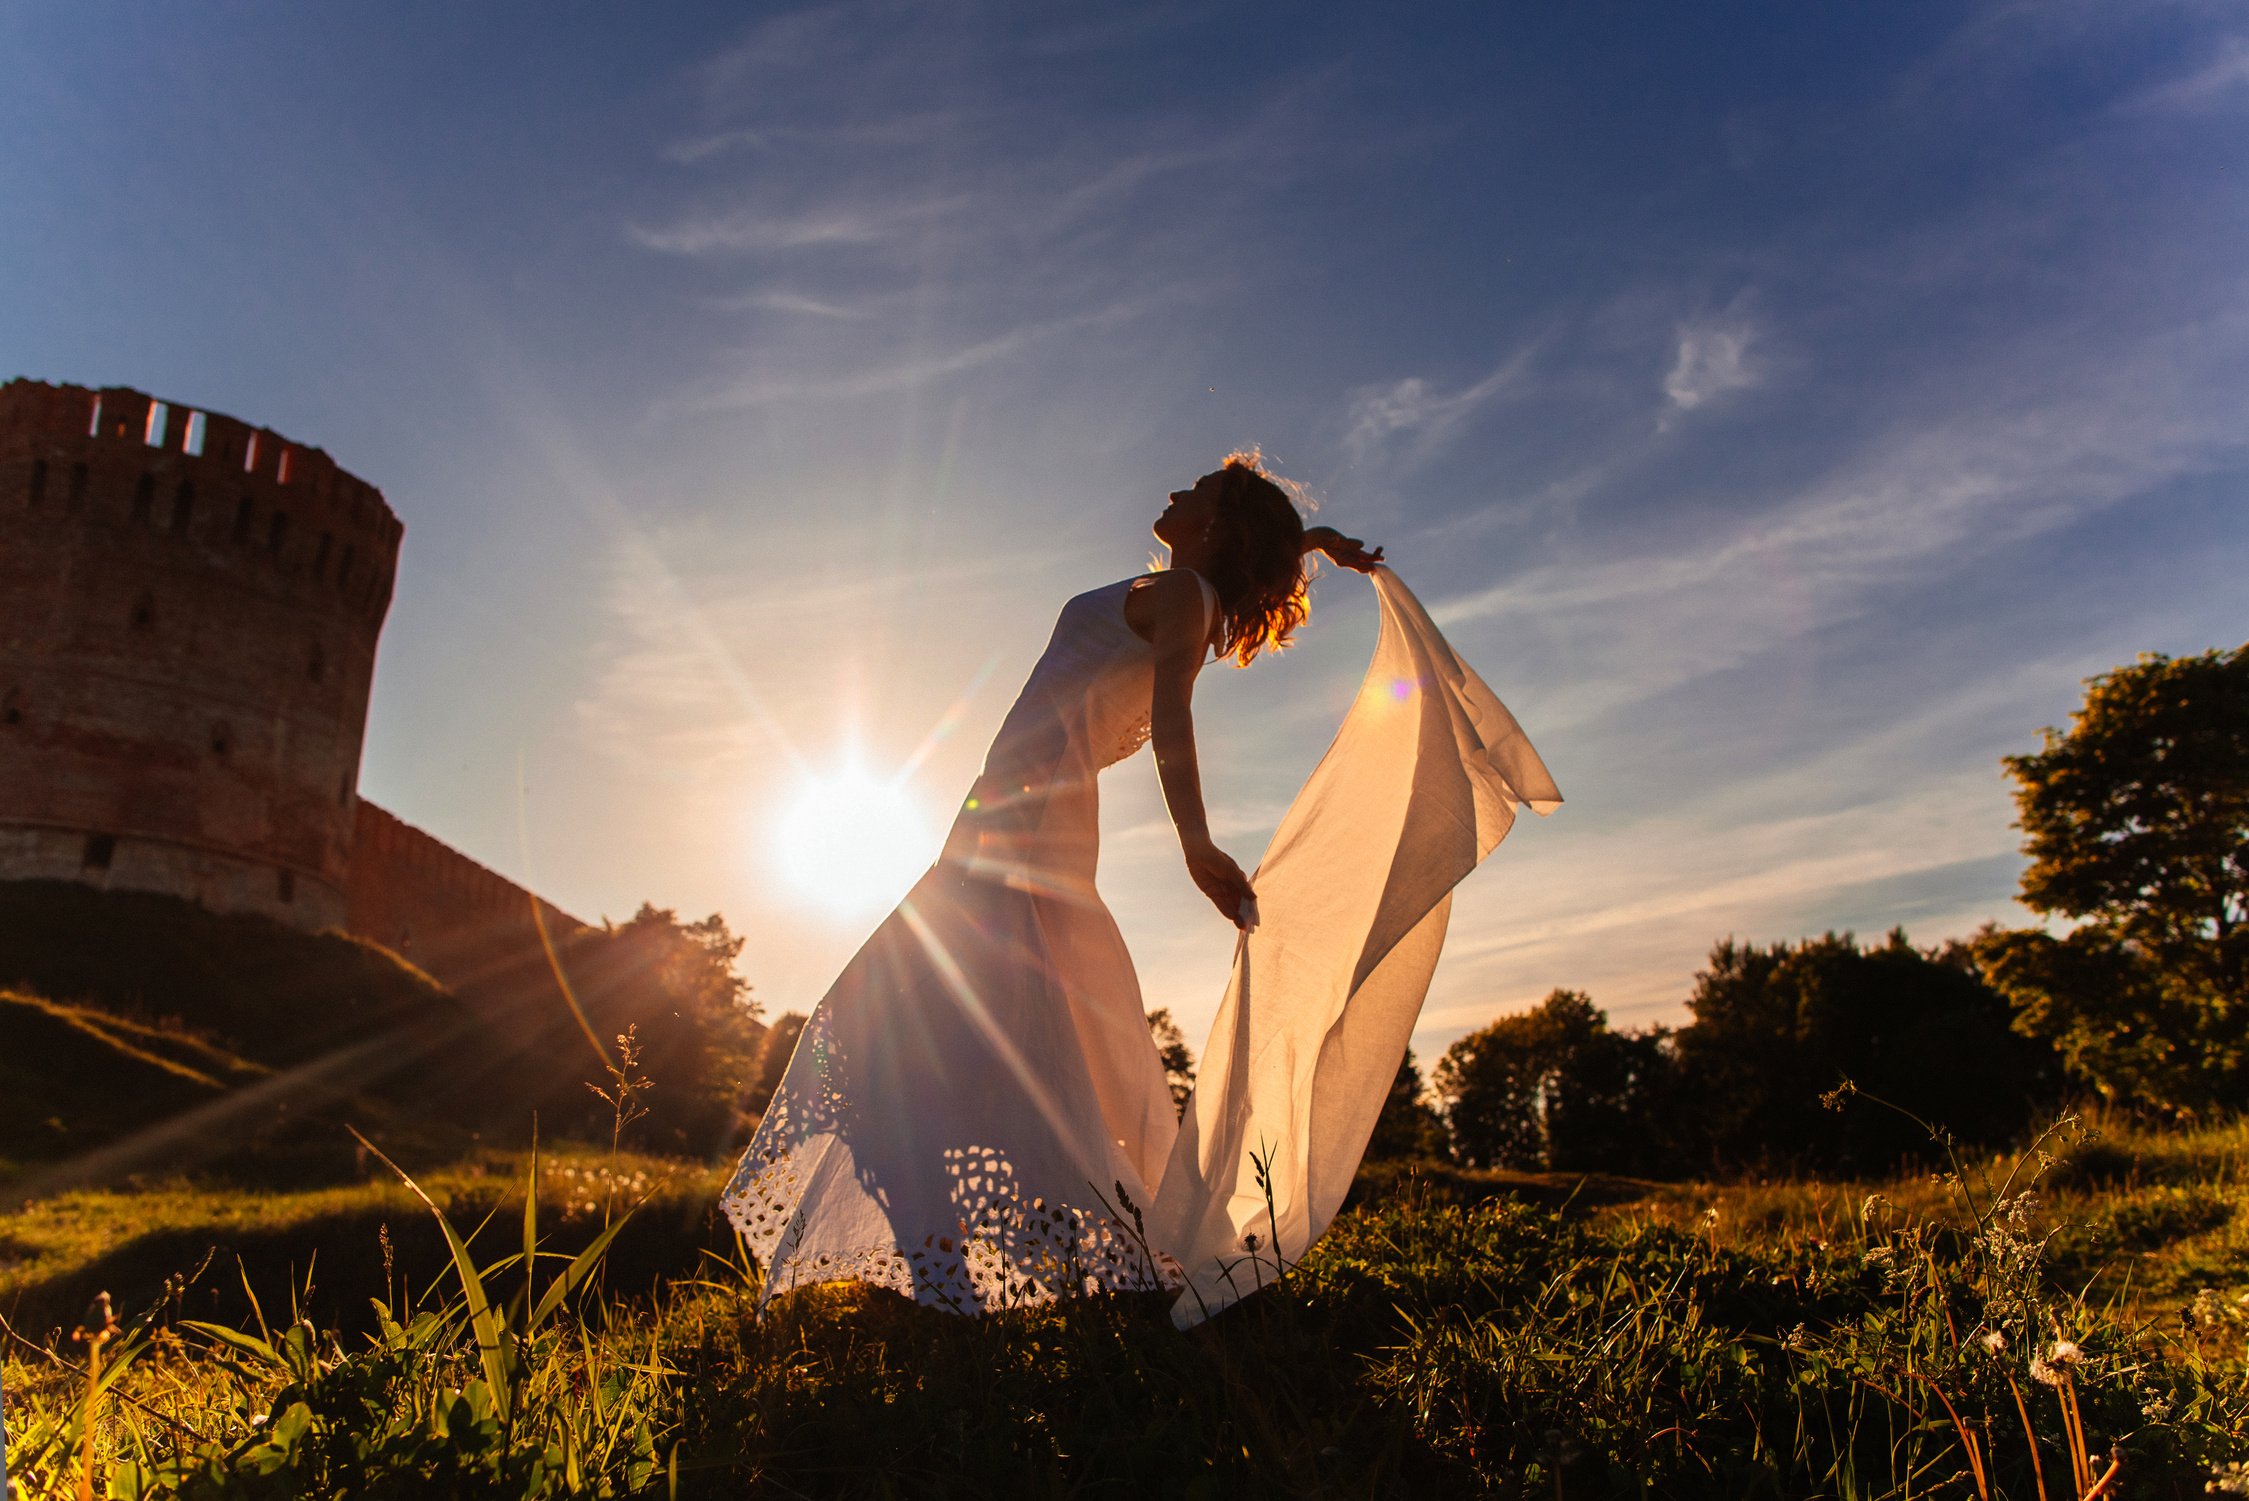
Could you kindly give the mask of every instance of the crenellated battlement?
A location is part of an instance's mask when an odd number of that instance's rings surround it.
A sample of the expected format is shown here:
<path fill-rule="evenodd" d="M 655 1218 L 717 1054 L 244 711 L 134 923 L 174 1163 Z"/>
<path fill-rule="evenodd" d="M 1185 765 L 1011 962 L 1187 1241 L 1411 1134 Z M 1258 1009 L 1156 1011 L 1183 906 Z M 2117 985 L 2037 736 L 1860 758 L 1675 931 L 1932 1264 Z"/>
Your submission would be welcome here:
<path fill-rule="evenodd" d="M 338 467 L 324 451 L 240 421 L 117 386 L 97 389 L 17 379 L 0 386 L 0 877 L 58 878 L 186 895 L 216 908 L 260 910 L 313 927 L 344 921 L 367 700 L 404 529 L 378 490 Z"/>
<path fill-rule="evenodd" d="M 300 587 L 329 590 L 353 613 L 377 625 L 391 595 L 403 527 L 377 488 L 341 469 L 325 451 L 226 415 L 167 402 L 128 387 L 88 388 L 17 379 L 0 386 L 0 517 L 12 511 L 195 541 L 212 550 L 212 561 L 228 561 Z"/>

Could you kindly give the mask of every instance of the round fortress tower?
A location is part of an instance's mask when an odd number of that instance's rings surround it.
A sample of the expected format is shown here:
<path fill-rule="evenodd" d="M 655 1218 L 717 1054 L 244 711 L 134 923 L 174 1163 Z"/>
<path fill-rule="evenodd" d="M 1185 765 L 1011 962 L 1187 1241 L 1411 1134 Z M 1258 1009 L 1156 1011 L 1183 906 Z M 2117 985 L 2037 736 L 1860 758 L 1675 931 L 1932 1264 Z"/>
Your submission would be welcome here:
<path fill-rule="evenodd" d="M 255 910 L 310 929 L 344 922 L 360 752 L 378 635 L 389 602 L 402 527 L 377 490 L 338 468 L 324 453 L 230 418 L 165 403 L 124 387 L 95 390 L 18 379 L 0 387 L 0 879 L 55 878 L 181 895 L 218 910 Z"/>

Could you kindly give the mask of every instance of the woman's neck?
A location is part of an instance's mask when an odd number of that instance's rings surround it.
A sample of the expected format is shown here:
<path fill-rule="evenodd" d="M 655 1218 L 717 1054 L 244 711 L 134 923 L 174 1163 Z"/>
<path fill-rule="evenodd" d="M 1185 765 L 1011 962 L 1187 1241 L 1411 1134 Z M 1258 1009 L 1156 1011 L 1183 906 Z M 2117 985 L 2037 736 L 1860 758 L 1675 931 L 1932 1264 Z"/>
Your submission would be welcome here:
<path fill-rule="evenodd" d="M 1168 566 L 1195 572 L 1208 578 L 1216 549 L 1205 538 L 1194 538 L 1169 547 Z"/>

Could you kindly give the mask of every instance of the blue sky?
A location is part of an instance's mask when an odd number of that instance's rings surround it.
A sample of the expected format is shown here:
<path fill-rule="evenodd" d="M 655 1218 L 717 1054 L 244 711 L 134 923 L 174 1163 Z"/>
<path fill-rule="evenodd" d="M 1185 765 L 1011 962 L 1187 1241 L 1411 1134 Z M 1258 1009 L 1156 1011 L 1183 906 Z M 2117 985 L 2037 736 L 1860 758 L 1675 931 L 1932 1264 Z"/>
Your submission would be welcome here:
<path fill-rule="evenodd" d="M 772 832 L 803 786 L 855 755 L 924 809 L 928 852 L 1065 596 L 1137 569 L 1161 494 L 1252 442 L 1390 559 L 1525 724 L 1569 798 L 1468 882 L 1417 1043 L 1423 1052 L 1560 984 L 1585 988 L 1622 1023 L 1674 1020 L 1711 942 L 1905 926 L 1923 943 L 2009 920 L 2019 859 L 2000 758 L 2067 716 L 2084 676 L 2137 655 L 2240 643 L 2249 563 L 2249 18 L 2231 3 L 1890 4 L 829 5 L 805 8 L 20 4 L 0 18 L 0 373 L 138 388 L 277 427 L 382 487 L 409 530 L 375 692 L 362 787 L 381 803 L 590 919 L 657 903 L 725 916 L 750 939 L 744 969 L 771 1008 L 808 1007 L 872 921 L 809 908 L 778 876 Z M 1207 671 L 1197 704 L 1220 836 L 1248 865 L 1333 730 L 1372 644 L 1369 590 L 1331 576 L 1299 649 L 1247 672 Z M 1103 881 L 1155 1003 L 1204 1021 L 1222 986 L 1230 933 L 1185 882 L 1145 757 L 1106 779 Z"/>

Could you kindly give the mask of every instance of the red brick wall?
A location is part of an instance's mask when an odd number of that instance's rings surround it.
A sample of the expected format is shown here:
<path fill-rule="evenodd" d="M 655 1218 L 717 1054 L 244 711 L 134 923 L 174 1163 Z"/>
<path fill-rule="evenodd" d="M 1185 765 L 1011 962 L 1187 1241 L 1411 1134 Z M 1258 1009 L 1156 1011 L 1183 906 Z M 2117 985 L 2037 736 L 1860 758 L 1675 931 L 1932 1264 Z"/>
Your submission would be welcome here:
<path fill-rule="evenodd" d="M 587 925 L 364 799 L 357 806 L 357 833 L 347 889 L 347 929 L 397 952 L 449 987 L 473 994 L 544 975 L 547 964 L 538 926 L 543 921 L 550 941 L 561 945 Z"/>
<path fill-rule="evenodd" d="M 324 453 L 221 415 L 157 407 L 145 393 L 12 381 L 0 387 L 0 878 L 55 877 L 176 893 L 222 909 L 255 909 L 312 928 L 342 921 L 356 819 L 356 782 L 369 685 L 403 529 L 377 490 L 338 468 Z"/>

